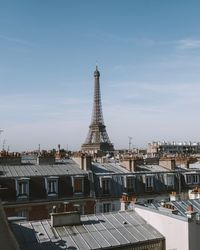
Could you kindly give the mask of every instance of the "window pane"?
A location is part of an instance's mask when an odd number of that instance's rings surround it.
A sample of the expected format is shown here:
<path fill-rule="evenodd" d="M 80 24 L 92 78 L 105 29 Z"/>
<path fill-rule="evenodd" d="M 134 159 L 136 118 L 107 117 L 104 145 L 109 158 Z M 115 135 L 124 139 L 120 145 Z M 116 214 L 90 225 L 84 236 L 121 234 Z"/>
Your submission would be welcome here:
<path fill-rule="evenodd" d="M 83 192 L 82 187 L 82 181 L 84 181 L 80 178 L 75 178 L 74 181 L 74 192 L 77 193 L 82 193 Z"/>
<path fill-rule="evenodd" d="M 26 182 L 21 182 L 21 180 L 18 184 L 18 195 L 28 195 L 28 186 L 27 188 L 28 183 Z"/>
<path fill-rule="evenodd" d="M 132 177 L 128 177 L 127 180 L 127 192 L 133 192 L 134 190 L 134 179 Z"/>
<path fill-rule="evenodd" d="M 103 194 L 109 194 L 110 192 L 110 180 L 108 179 L 106 179 L 102 181 L 102 188 Z"/>

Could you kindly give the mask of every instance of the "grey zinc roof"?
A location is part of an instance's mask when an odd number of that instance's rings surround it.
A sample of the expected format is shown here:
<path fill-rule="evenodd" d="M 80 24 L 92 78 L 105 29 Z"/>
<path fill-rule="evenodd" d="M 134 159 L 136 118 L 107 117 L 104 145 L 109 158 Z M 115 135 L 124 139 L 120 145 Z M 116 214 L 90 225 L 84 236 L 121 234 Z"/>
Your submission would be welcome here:
<path fill-rule="evenodd" d="M 177 201 L 173 201 L 171 202 L 178 211 L 180 215 L 185 216 L 187 216 L 187 209 L 189 205 L 192 205 L 193 207 L 194 212 L 197 212 L 200 216 L 200 199 L 188 199 L 190 200 Z"/>
<path fill-rule="evenodd" d="M 189 205 L 192 205 L 193 207 L 193 211 L 197 213 L 197 219 L 199 219 L 200 217 L 200 199 L 187 199 L 189 200 L 174 201 L 170 201 L 170 202 L 175 208 L 178 212 L 177 215 L 180 215 L 180 217 L 187 217 L 187 210 Z M 159 209 L 163 207 L 162 206 L 159 202 L 155 202 L 148 205 L 146 205 L 150 208 L 156 209 L 157 211 L 161 211 L 161 212 L 165 211 L 167 213 L 171 214 L 171 210 L 167 208 L 163 209 Z M 136 206 L 138 206 L 137 204 Z"/>
<path fill-rule="evenodd" d="M 121 164 L 115 163 L 93 163 L 92 165 L 92 169 L 93 173 L 98 174 L 104 174 L 108 173 L 113 174 L 111 173 L 115 174 L 119 174 L 130 173 L 130 171 L 129 171 L 125 168 L 120 165 Z"/>
<path fill-rule="evenodd" d="M 73 175 L 86 174 L 87 172 L 79 168 L 78 164 L 77 164 L 72 160 L 70 159 L 65 162 L 65 164 L 44 165 L 18 165 L 14 166 L 4 165 L 0 165 L 0 174 L 1 172 L 0 178 L 5 177 L 23 177 L 44 176 L 50 176 Z"/>
<path fill-rule="evenodd" d="M 125 211 L 121 212 L 93 215 L 86 215 L 81 217 L 82 224 L 74 226 L 65 226 L 52 228 L 49 220 L 26 222 L 17 222 L 12 224 L 12 228 L 22 250 L 53 249 L 79 249 L 83 250 L 107 248 L 111 247 L 124 246 L 145 241 L 147 242 L 158 239 L 163 239 L 162 235 L 145 221 L 134 211 Z"/>
<path fill-rule="evenodd" d="M 169 170 L 159 165 L 151 165 L 147 164 L 149 165 L 143 165 L 137 166 L 137 171 L 143 171 L 158 172 L 165 172 L 169 171 Z"/>

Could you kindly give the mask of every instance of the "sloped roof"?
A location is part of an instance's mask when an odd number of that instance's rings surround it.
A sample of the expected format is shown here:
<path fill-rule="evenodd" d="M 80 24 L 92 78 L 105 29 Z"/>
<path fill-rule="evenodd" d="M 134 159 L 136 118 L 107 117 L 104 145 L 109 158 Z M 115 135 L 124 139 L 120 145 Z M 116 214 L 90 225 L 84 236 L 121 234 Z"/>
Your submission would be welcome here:
<path fill-rule="evenodd" d="M 128 174 L 132 173 L 125 168 L 120 165 L 121 164 L 115 163 L 93 163 L 92 165 L 92 169 L 91 169 L 94 174 L 98 175 L 110 173 L 108 174 Z"/>
<path fill-rule="evenodd" d="M 69 159 L 65 161 L 65 164 L 61 164 L 47 165 L 49 164 L 43 165 L 18 165 L 14 166 L 4 165 L 0 165 L 0 174 L 1 172 L 0 178 L 5 177 L 22 177 L 43 176 L 51 176 L 72 175 L 76 175 L 87 174 L 87 172 L 83 170 L 80 169 L 77 163 L 70 159 Z"/>
<path fill-rule="evenodd" d="M 12 228 L 19 242 L 21 249 L 37 250 L 38 249 L 42 250 L 49 249 L 55 250 L 62 249 L 79 249 L 83 250 L 96 249 L 105 249 L 122 246 L 128 246 L 144 242 L 148 244 L 153 241 L 163 239 L 163 236 L 155 229 L 144 220 L 134 211 L 125 211 L 121 212 L 109 213 L 84 216 L 81 217 L 82 225 L 56 227 L 52 228 L 49 220 L 26 222 L 20 222 L 12 224 Z"/>

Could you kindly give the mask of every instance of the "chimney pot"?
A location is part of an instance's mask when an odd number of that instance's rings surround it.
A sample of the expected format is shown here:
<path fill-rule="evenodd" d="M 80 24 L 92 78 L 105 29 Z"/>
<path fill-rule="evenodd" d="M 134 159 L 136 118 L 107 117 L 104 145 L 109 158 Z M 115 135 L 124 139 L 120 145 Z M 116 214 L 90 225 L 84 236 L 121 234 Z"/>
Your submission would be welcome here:
<path fill-rule="evenodd" d="M 187 209 L 188 212 L 193 212 L 193 205 L 189 205 Z"/>
<path fill-rule="evenodd" d="M 68 208 L 69 202 L 65 201 L 67 202 L 63 202 L 64 208 L 64 212 L 67 212 Z"/>
<path fill-rule="evenodd" d="M 56 213 L 57 208 L 55 207 L 57 206 L 53 206 L 52 212 L 55 213 Z"/>

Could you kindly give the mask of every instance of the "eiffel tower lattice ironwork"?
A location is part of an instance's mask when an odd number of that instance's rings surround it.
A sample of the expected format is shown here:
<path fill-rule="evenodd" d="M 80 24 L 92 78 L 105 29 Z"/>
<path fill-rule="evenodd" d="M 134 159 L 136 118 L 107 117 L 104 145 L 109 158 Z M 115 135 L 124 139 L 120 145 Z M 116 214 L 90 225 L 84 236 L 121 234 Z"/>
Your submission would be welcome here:
<path fill-rule="evenodd" d="M 94 95 L 93 110 L 91 122 L 89 129 L 88 135 L 85 142 L 82 146 L 82 150 L 84 151 L 91 152 L 96 152 L 100 151 L 109 152 L 114 150 L 113 144 L 111 143 L 106 130 L 106 126 L 104 124 L 102 109 L 101 100 L 100 87 L 100 83 L 99 79 L 100 77 L 100 73 L 97 66 L 96 65 L 96 69 L 94 72 Z"/>

